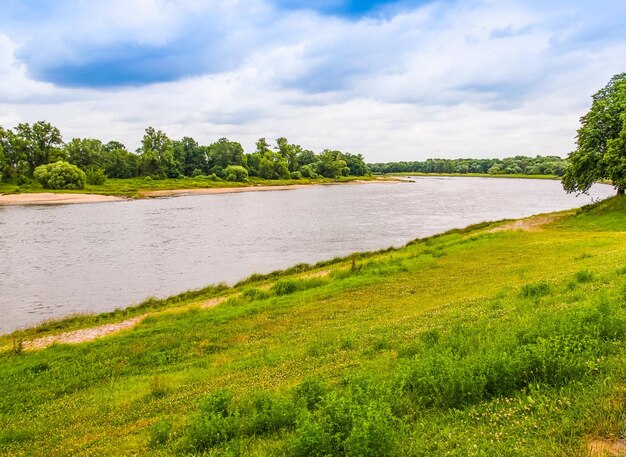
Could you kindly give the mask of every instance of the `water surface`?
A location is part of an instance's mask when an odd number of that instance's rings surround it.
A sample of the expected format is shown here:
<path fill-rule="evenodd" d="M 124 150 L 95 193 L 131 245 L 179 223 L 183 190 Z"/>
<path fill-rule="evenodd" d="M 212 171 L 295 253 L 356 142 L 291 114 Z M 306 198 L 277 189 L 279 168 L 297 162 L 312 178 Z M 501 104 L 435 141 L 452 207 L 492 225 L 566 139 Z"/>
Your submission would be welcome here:
<path fill-rule="evenodd" d="M 611 186 L 594 186 L 590 196 L 578 197 L 564 193 L 558 181 L 513 179 L 418 177 L 414 183 L 319 186 L 283 191 L 237 193 L 87 204 L 19 207 L 0 207 L 0 333 L 78 312 L 102 312 L 136 303 L 150 296 L 162 297 L 220 282 L 234 283 L 256 272 L 264 273 L 302 262 L 311 263 L 351 253 L 402 245 L 410 240 L 483 221 L 513 218 L 576 207 L 613 194 Z"/>

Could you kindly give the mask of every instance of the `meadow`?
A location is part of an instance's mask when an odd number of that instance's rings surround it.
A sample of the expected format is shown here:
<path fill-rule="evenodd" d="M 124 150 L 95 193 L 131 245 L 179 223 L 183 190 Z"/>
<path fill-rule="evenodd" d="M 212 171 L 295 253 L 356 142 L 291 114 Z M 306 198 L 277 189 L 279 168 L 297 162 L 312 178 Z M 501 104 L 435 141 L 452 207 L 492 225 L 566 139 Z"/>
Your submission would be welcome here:
<path fill-rule="evenodd" d="M 151 299 L 136 307 L 96 316 L 79 316 L 0 337 L 0 454 L 13 456 L 104 455 L 418 456 L 423 455 L 496 456 L 585 455 L 617 449 L 626 431 L 626 197 L 617 197 L 582 209 L 533 218 L 521 223 L 486 223 L 409 243 L 404 248 L 359 254 L 314 265 L 298 265 L 287 271 L 253 276 L 232 287 L 219 285 L 162 300 Z M 55 344 L 43 350 L 28 350 L 29 339 L 117 321 L 147 313 L 138 326 L 85 344 Z"/>

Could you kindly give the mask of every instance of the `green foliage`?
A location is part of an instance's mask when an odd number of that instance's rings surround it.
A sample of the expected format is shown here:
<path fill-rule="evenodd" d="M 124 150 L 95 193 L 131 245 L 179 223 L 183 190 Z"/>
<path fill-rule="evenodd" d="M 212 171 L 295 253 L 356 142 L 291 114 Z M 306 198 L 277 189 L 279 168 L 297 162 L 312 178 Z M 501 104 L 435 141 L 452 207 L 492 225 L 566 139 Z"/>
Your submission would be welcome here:
<path fill-rule="evenodd" d="M 317 173 L 322 176 L 329 178 L 337 178 L 349 174 L 349 169 L 342 153 L 338 151 L 325 149 L 319 156 L 319 160 L 317 163 Z"/>
<path fill-rule="evenodd" d="M 156 131 L 153 127 L 148 127 L 142 141 L 141 153 L 139 157 L 139 167 L 141 174 L 160 178 L 171 177 L 177 177 L 180 173 L 180 163 L 175 161 L 173 144 L 166 134 L 160 130 Z"/>
<path fill-rule="evenodd" d="M 537 299 L 544 296 L 548 295 L 550 292 L 550 287 L 548 283 L 544 281 L 534 284 L 527 284 L 522 287 L 521 296 L 526 298 L 530 298 Z"/>
<path fill-rule="evenodd" d="M 275 283 L 270 290 L 278 296 L 290 294 L 297 291 L 301 291 L 321 286 L 329 282 L 327 278 L 303 278 L 301 279 L 281 279 L 275 282 Z"/>
<path fill-rule="evenodd" d="M 170 440 L 171 435 L 172 425 L 170 421 L 164 420 L 160 420 L 153 424 L 150 428 L 150 434 L 149 443 L 148 443 L 151 448 L 156 448 L 165 444 Z"/>
<path fill-rule="evenodd" d="M 88 169 L 86 172 L 86 183 L 93 185 L 101 185 L 105 183 L 107 179 L 106 175 L 102 169 Z"/>
<path fill-rule="evenodd" d="M 262 137 L 257 143 L 257 151 L 246 155 L 240 143 L 223 138 L 207 146 L 201 145 L 193 138 L 184 137 L 180 140 L 172 140 L 163 131 L 148 127 L 143 137 L 141 146 L 135 153 L 129 152 L 123 144 L 117 141 L 110 141 L 104 145 L 99 139 L 85 138 L 75 138 L 63 145 L 60 130 L 45 122 L 38 122 L 32 125 L 20 124 L 12 130 L 6 130 L 0 127 L 0 182 L 22 185 L 29 183 L 37 166 L 64 160 L 87 172 L 87 183 L 93 186 L 102 186 L 105 182 L 104 176 L 111 179 L 128 179 L 140 176 L 148 176 L 156 180 L 171 179 L 183 179 L 187 177 L 202 178 L 208 175 L 210 181 L 246 182 L 250 176 L 273 180 L 293 180 L 326 178 L 335 179 L 346 175 L 363 176 L 371 174 L 362 156 L 326 150 L 319 155 L 298 145 L 289 143 L 285 137 L 277 138 L 275 152 Z"/>
<path fill-rule="evenodd" d="M 567 192 L 586 192 L 594 182 L 603 179 L 610 179 L 622 194 L 626 187 L 626 72 L 614 76 L 605 87 L 593 95 L 591 110 L 581 118 L 581 126 L 578 131 L 577 140 L 577 149 L 571 153 L 568 158 L 569 165 L 563 178 L 563 186 Z"/>
<path fill-rule="evenodd" d="M 105 164 L 105 154 L 103 145 L 101 141 L 96 139 L 83 139 L 75 138 L 65 145 L 64 149 L 68 162 L 84 170 L 95 168 L 102 168 Z"/>
<path fill-rule="evenodd" d="M 244 182 L 248 180 L 248 171 L 244 167 L 236 165 L 228 165 L 224 170 L 225 181 L 229 181 Z"/>
<path fill-rule="evenodd" d="M 425 161 L 397 162 L 369 164 L 371 171 L 375 173 L 390 173 L 451 174 L 479 174 L 502 175 L 520 174 L 531 175 L 544 175 L 561 176 L 565 173 L 566 161 L 559 156 L 538 156 L 534 157 L 517 156 L 503 159 L 429 159 Z"/>
<path fill-rule="evenodd" d="M 225 177 L 224 170 L 230 165 L 245 167 L 245 157 L 243 149 L 240 143 L 231 141 L 226 138 L 222 138 L 208 147 L 207 152 L 207 157 L 209 168 L 209 173 L 217 175 L 221 177 Z"/>
<path fill-rule="evenodd" d="M 579 283 L 587 283 L 593 281 L 593 274 L 590 272 L 586 270 L 582 270 L 575 273 L 575 281 Z"/>
<path fill-rule="evenodd" d="M 288 163 L 286 159 L 278 153 L 270 151 L 268 151 L 259 159 L 259 168 L 258 173 L 261 178 L 268 179 L 288 179 L 291 177 L 289 172 Z"/>
<path fill-rule="evenodd" d="M 62 161 L 46 165 L 42 165 L 36 168 L 34 173 L 34 177 L 45 189 L 80 189 L 84 188 L 86 181 L 86 175 L 81 169 L 76 166 Z"/>

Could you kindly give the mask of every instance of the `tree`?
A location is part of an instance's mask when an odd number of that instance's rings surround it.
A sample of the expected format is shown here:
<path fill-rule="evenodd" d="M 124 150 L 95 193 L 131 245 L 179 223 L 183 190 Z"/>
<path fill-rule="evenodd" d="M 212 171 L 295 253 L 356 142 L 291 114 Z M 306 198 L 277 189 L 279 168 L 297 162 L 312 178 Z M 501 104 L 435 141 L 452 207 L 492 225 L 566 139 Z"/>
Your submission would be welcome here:
<path fill-rule="evenodd" d="M 626 72 L 614 76 L 606 86 L 592 96 L 592 105 L 590 111 L 580 119 L 581 125 L 577 133 L 577 149 L 568 155 L 568 166 L 562 179 L 563 187 L 568 193 L 575 192 L 586 193 L 593 183 L 602 179 L 610 179 L 617 188 L 619 194 L 623 194 L 626 188 Z"/>
<path fill-rule="evenodd" d="M 155 131 L 154 127 L 148 127 L 142 141 L 140 161 L 141 174 L 160 178 L 165 177 L 177 177 L 180 173 L 180 163 L 175 161 L 172 141 L 161 130 Z"/>
<path fill-rule="evenodd" d="M 289 171 L 292 172 L 297 171 L 298 167 L 297 157 L 302 148 L 298 145 L 289 144 L 288 139 L 281 137 L 276 140 L 277 145 L 277 149 L 279 153 L 287 162 Z"/>
<path fill-rule="evenodd" d="M 259 139 L 256 143 L 256 150 L 255 152 L 259 154 L 261 157 L 265 155 L 265 153 L 271 151 L 270 146 L 267 142 L 265 138 L 259 138 Z"/>
<path fill-rule="evenodd" d="M 343 175 L 347 175 L 349 172 L 346 162 L 343 158 L 343 154 L 338 151 L 333 151 L 326 149 L 319 155 L 319 161 L 317 164 L 317 173 L 328 178 L 336 178 Z"/>
<path fill-rule="evenodd" d="M 214 173 L 221 177 L 224 177 L 224 169 L 231 165 L 238 165 L 245 168 L 246 164 L 246 158 L 242 147 L 240 143 L 228 140 L 227 138 L 222 138 L 209 146 L 208 155 L 209 165 L 210 167 L 209 172 Z"/>
<path fill-rule="evenodd" d="M 287 160 L 278 153 L 271 151 L 267 151 L 259 161 L 259 177 L 266 179 L 290 179 L 290 173 L 289 173 Z"/>
<path fill-rule="evenodd" d="M 75 138 L 65 145 L 65 152 L 68 162 L 75 165 L 84 170 L 91 169 L 101 169 L 104 165 L 103 145 L 101 141 L 96 139 L 83 139 Z"/>
<path fill-rule="evenodd" d="M 58 161 L 53 163 L 37 167 L 34 172 L 34 176 L 45 189 L 83 189 L 86 181 L 86 175 L 81 169 L 76 166 L 64 161 Z"/>
<path fill-rule="evenodd" d="M 60 160 L 64 158 L 64 154 L 61 148 L 62 144 L 62 138 L 59 129 L 44 121 L 40 121 L 33 124 L 32 126 L 27 123 L 21 123 L 15 128 L 14 145 L 14 149 L 20 149 L 29 165 L 32 170 L 41 165 Z"/>
<path fill-rule="evenodd" d="M 365 163 L 363 156 L 360 154 L 356 154 L 344 153 L 343 156 L 350 171 L 349 174 L 355 176 L 365 176 L 371 174 L 370 170 Z"/>
<path fill-rule="evenodd" d="M 208 163 L 207 161 L 206 148 L 202 148 L 193 138 L 185 137 L 182 140 L 173 142 L 175 160 L 182 164 L 182 170 L 184 175 L 188 176 L 192 176 L 194 170 L 198 169 L 206 172 Z"/>

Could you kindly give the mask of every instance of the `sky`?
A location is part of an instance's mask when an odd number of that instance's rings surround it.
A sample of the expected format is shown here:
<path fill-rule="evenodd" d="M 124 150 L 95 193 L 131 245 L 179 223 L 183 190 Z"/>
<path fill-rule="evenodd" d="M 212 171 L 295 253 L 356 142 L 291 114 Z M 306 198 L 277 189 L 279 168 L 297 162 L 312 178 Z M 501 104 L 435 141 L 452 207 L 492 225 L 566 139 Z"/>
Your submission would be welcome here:
<path fill-rule="evenodd" d="M 347 0 L 99 0 L 0 0 L 0 125 L 8 129 L 22 122 L 47 121 L 60 128 L 66 142 L 77 136 L 121 141 L 134 150 L 148 125 L 162 130 L 175 140 L 189 135 L 204 145 L 223 137 L 240 142 L 249 153 L 260 136 L 272 140 L 281 136 L 314 151 L 330 148 L 363 155 L 371 162 L 467 157 L 503 157 L 515 155 L 565 155 L 573 149 L 580 116 L 589 109 L 592 94 L 605 85 L 612 75 L 626 71 L 626 1 L 446 0 L 351 1 Z"/>

